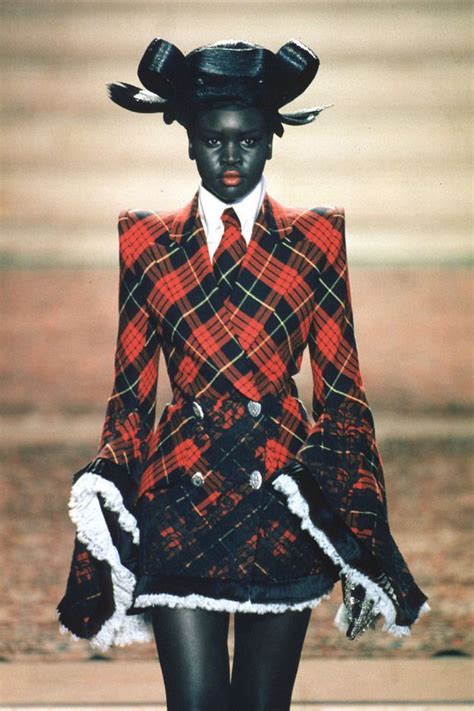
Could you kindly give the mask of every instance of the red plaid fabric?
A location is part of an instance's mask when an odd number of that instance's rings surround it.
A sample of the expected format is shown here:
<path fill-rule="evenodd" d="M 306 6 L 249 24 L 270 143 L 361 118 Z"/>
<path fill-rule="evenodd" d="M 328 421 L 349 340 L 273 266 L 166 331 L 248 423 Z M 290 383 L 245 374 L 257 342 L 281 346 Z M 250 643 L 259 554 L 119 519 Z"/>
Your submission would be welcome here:
<path fill-rule="evenodd" d="M 246 426 L 238 414 L 250 401 L 262 405 L 262 416 L 254 424 L 258 435 L 252 445 L 252 466 L 260 472 L 266 487 L 277 471 L 296 459 L 311 470 L 331 506 L 365 548 L 380 560 L 397 560 L 393 581 L 400 572 L 408 590 L 413 581 L 388 529 L 384 475 L 373 422 L 359 366 L 352 309 L 342 208 L 288 209 L 266 195 L 229 296 L 223 299 L 210 261 L 196 194 L 190 204 L 176 213 L 125 211 L 119 217 L 120 253 L 119 327 L 115 360 L 115 380 L 108 404 L 98 455 L 124 466 L 138 485 L 139 498 L 156 487 L 191 486 L 191 478 L 197 471 L 204 481 L 197 509 L 211 517 L 213 504 L 218 506 L 226 475 L 225 459 L 231 451 L 236 462 L 245 460 L 248 448 Z M 186 405 L 203 400 L 216 412 L 228 401 L 234 426 L 228 433 L 224 422 L 212 426 L 212 437 L 196 423 L 198 418 Z M 300 369 L 305 347 L 309 347 L 313 380 L 312 423 L 298 395 L 294 376 Z M 160 348 L 164 354 L 173 394 L 155 426 L 155 400 Z M 234 496 L 236 507 L 241 496 Z"/>
<path fill-rule="evenodd" d="M 307 516 L 341 556 L 387 592 L 397 609 L 397 625 L 412 624 L 426 598 L 416 585 L 389 530 L 382 463 L 359 366 L 352 311 L 342 208 L 288 209 L 265 195 L 248 245 L 224 299 L 211 263 L 196 196 L 179 212 L 123 211 L 119 218 L 120 254 L 119 317 L 114 380 L 97 455 L 132 479 L 137 488 L 136 512 L 140 531 L 137 596 L 161 592 L 196 593 L 238 600 L 309 600 L 329 592 L 338 575 L 337 565 L 316 536 L 302 529 L 300 517 Z M 313 380 L 311 421 L 293 381 L 308 346 Z M 155 404 L 159 356 L 162 349 L 173 393 L 155 424 Z M 297 486 L 308 513 L 294 510 L 281 481 Z M 80 559 L 75 574 L 82 575 Z"/>
<path fill-rule="evenodd" d="M 371 452 L 372 487 L 383 500 L 383 478 L 360 371 L 354 335 L 344 233 L 344 212 L 340 207 L 297 211 L 283 207 L 266 194 L 236 279 L 228 298 L 223 301 L 210 260 L 204 232 L 197 210 L 197 193 L 190 204 L 176 213 L 122 211 L 119 220 L 120 248 L 119 315 L 114 384 L 108 403 L 98 454 L 126 467 L 140 486 L 140 495 L 161 481 L 171 481 L 185 465 L 190 476 L 195 469 L 210 469 L 206 460 L 207 445 L 185 437 L 179 413 L 185 398 L 220 400 L 234 393 L 254 401 L 277 394 L 284 397 L 277 435 L 263 440 L 265 478 L 298 454 L 308 451 L 330 414 L 337 413 L 341 428 L 349 412 L 355 421 L 359 438 Z M 306 345 L 310 349 L 313 384 L 312 426 L 300 400 L 293 377 L 299 370 Z M 174 400 L 165 407 L 155 428 L 155 405 L 159 352 L 163 348 Z M 347 450 L 345 434 L 342 430 L 343 451 Z"/>

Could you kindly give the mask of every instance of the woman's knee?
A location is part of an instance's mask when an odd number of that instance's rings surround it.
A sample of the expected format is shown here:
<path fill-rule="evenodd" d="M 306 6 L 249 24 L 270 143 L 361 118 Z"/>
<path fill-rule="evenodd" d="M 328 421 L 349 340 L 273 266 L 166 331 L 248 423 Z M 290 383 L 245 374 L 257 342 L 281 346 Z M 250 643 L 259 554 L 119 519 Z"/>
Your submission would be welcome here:
<path fill-rule="evenodd" d="M 200 686 L 191 685 L 178 691 L 178 693 L 167 694 L 167 711 L 230 711 L 230 689 L 228 684 L 220 687 L 206 685 Z M 241 710 L 246 707 L 240 707 Z"/>
<path fill-rule="evenodd" d="M 264 711 L 289 711 L 291 703 L 291 696 L 292 688 L 285 684 L 280 687 L 278 684 L 271 687 L 260 687 L 251 682 L 237 686 L 234 684 L 231 688 L 231 698 L 230 707 L 231 711 Z"/>

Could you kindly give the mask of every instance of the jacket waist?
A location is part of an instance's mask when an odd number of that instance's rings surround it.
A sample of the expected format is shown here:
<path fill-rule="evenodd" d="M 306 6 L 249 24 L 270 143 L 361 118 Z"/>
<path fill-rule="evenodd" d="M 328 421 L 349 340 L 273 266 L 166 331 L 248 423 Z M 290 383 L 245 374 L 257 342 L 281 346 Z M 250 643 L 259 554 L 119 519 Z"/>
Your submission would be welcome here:
<path fill-rule="evenodd" d="M 176 393 L 171 404 L 181 410 L 184 415 L 194 415 L 201 419 L 205 417 L 212 420 L 226 413 L 233 414 L 242 413 L 249 414 L 253 417 L 264 416 L 278 417 L 282 413 L 284 400 L 290 395 L 294 395 L 296 388 L 294 383 L 288 382 L 287 386 L 277 393 L 267 393 L 258 400 L 251 400 L 236 390 L 216 398 L 202 395 L 198 396 L 181 392 Z"/>

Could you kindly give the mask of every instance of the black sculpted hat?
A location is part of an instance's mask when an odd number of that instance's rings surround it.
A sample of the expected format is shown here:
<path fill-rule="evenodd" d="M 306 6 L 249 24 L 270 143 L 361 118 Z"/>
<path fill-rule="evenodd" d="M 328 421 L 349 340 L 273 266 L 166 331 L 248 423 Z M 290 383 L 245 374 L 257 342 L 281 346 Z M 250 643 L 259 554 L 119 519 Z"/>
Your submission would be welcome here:
<path fill-rule="evenodd" d="M 314 78 L 319 68 L 319 59 L 312 50 L 299 41 L 292 40 L 283 45 L 276 54 L 256 44 L 241 41 L 229 40 L 200 47 L 185 55 L 174 45 L 162 39 L 155 38 L 148 46 L 140 62 L 137 73 L 144 89 L 120 82 L 108 84 L 110 99 L 124 108 L 139 113 L 163 113 L 164 121 L 169 124 L 176 120 L 187 128 L 198 110 L 220 103 L 238 103 L 261 108 L 271 119 L 275 133 L 281 137 L 284 131 L 282 124 L 301 125 L 312 122 L 321 111 L 331 105 L 302 110 L 292 113 L 280 113 L 280 108 L 304 92 Z"/>

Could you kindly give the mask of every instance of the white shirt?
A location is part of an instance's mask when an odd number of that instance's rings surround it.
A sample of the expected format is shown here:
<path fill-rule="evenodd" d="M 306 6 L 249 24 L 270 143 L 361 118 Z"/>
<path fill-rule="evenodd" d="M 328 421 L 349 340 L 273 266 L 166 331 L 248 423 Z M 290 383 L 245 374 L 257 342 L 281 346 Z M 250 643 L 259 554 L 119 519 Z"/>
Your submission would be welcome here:
<path fill-rule="evenodd" d="M 211 263 L 215 251 L 219 245 L 224 229 L 221 218 L 223 211 L 229 207 L 233 207 L 240 221 L 242 234 L 248 246 L 252 233 L 254 224 L 262 203 L 266 190 L 266 181 L 264 175 L 252 191 L 240 199 L 232 203 L 226 203 L 222 201 L 204 187 L 201 182 L 198 192 L 198 209 L 206 236 Z"/>

